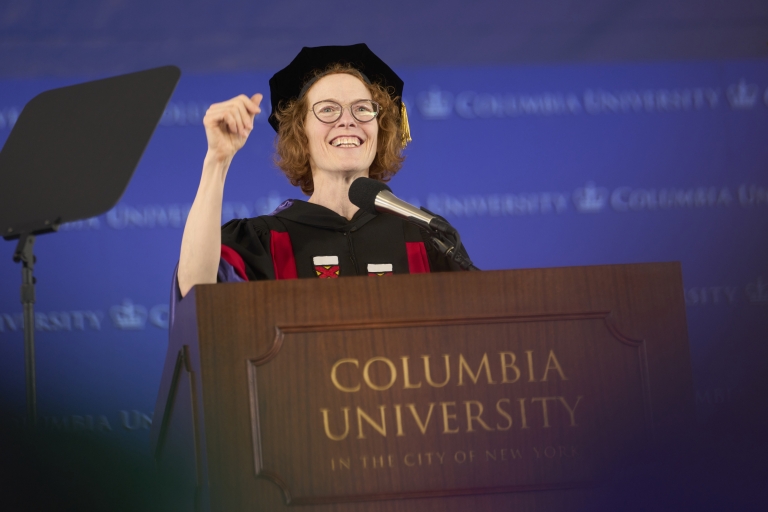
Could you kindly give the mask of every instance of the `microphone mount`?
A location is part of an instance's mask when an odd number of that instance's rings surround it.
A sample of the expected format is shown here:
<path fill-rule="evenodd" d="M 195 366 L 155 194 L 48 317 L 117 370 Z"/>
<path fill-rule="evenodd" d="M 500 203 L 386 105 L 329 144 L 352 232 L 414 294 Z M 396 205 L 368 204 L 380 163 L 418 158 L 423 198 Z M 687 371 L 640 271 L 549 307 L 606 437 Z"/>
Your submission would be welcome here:
<path fill-rule="evenodd" d="M 438 217 L 422 207 L 421 209 L 433 216 L 440 221 L 440 227 L 446 226 L 448 228 L 439 229 L 431 228 L 430 235 L 430 239 L 432 246 L 442 254 L 456 262 L 463 270 L 479 271 L 480 269 L 474 265 L 465 252 L 460 250 L 462 246 L 461 238 L 458 231 L 446 221 L 440 217 Z"/>
<path fill-rule="evenodd" d="M 388 186 L 382 182 L 362 177 L 357 179 L 351 184 L 348 195 L 351 202 L 363 210 L 372 213 L 386 213 L 398 216 L 424 229 L 429 233 L 432 244 L 440 253 L 456 262 L 465 270 L 478 270 L 462 250 L 461 240 L 458 231 L 444 219 L 423 208 L 418 208 L 396 197 Z"/>

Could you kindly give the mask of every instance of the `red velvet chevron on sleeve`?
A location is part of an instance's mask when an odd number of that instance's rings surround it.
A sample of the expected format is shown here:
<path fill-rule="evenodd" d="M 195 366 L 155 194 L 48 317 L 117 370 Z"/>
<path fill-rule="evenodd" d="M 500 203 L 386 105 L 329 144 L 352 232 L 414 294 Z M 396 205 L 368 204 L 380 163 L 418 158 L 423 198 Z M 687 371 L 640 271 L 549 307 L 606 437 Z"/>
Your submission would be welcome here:
<path fill-rule="evenodd" d="M 249 280 L 246 274 L 244 261 L 240 255 L 233 249 L 225 245 L 221 245 L 221 259 L 230 264 L 234 269 L 238 276 L 247 281 Z"/>

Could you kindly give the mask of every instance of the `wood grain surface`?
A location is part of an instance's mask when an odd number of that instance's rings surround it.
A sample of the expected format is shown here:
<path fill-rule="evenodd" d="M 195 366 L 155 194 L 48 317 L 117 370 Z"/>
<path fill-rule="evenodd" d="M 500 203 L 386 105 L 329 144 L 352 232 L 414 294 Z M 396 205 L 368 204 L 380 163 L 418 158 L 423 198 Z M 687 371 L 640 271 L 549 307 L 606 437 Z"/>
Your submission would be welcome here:
<path fill-rule="evenodd" d="M 174 325 L 168 354 L 189 345 L 189 368 L 195 374 L 197 409 L 190 407 L 189 422 L 197 414 L 196 432 L 201 485 L 200 509 L 269 511 L 293 508 L 334 511 L 479 510 L 516 507 L 522 510 L 567 510 L 587 502 L 622 454 L 657 434 L 686 429 L 693 417 L 692 387 L 681 276 L 678 263 L 661 263 L 524 270 L 211 285 L 198 287 L 180 305 L 179 315 L 195 326 Z M 161 388 L 155 424 L 173 425 L 163 418 L 169 393 Z M 170 390 L 177 355 L 167 365 L 163 385 Z M 156 442 L 177 434 L 169 427 Z"/>

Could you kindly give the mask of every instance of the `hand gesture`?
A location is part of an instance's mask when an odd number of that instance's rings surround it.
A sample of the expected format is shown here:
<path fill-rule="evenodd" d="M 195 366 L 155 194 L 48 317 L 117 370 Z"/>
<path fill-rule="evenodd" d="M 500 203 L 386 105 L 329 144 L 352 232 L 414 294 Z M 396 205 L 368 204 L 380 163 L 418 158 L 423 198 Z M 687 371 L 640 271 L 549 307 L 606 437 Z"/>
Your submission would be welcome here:
<path fill-rule="evenodd" d="M 259 106 L 263 96 L 257 93 L 250 98 L 242 94 L 225 102 L 212 104 L 207 111 L 203 121 L 206 132 L 209 153 L 222 160 L 231 159 L 244 144 L 253 128 L 254 117 L 261 111 Z"/>

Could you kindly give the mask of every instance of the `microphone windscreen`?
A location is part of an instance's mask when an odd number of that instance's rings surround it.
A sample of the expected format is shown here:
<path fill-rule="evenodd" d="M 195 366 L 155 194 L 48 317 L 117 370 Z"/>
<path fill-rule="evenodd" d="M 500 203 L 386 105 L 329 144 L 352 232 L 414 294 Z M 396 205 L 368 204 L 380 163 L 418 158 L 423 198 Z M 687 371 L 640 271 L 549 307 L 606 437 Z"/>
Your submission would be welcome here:
<path fill-rule="evenodd" d="M 351 185 L 349 189 L 348 195 L 350 202 L 357 206 L 362 210 L 372 213 L 376 213 L 375 206 L 375 201 L 376 197 L 380 192 L 385 190 L 391 192 L 390 188 L 382 182 L 368 178 L 360 177 L 355 180 Z"/>

